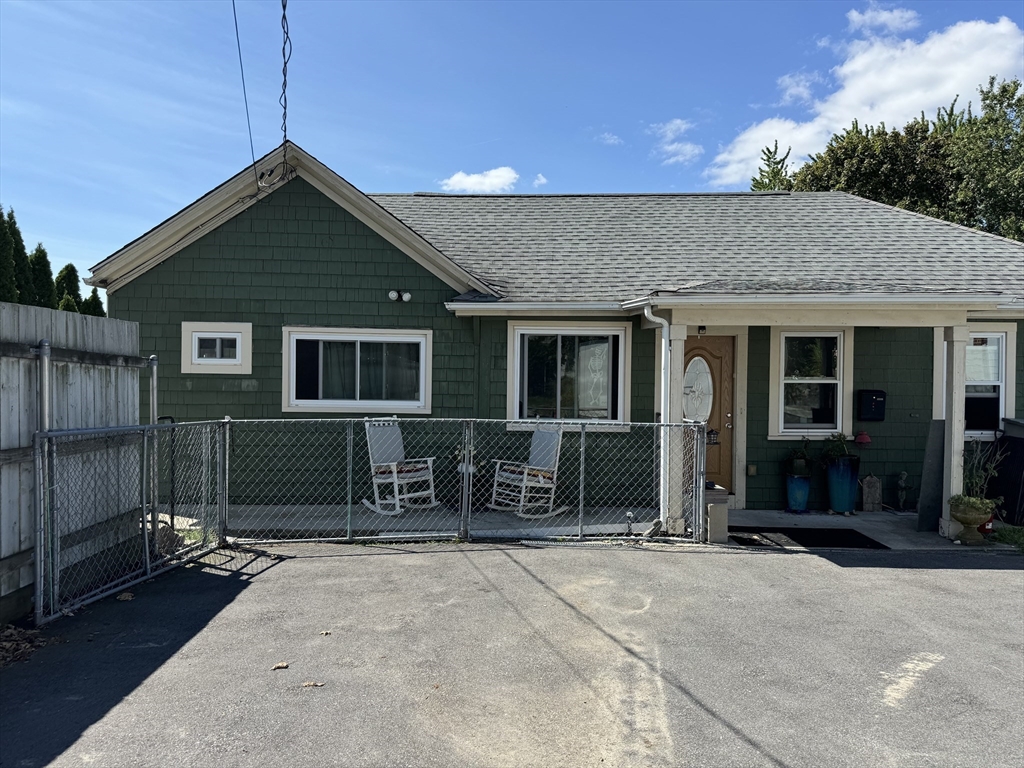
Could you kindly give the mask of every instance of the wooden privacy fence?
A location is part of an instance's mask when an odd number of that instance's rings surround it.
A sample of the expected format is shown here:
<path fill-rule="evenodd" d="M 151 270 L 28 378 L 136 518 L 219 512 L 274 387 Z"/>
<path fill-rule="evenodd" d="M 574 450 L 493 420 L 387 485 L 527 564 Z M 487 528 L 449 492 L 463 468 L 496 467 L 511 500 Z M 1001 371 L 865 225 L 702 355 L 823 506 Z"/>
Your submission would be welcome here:
<path fill-rule="evenodd" d="M 30 611 L 34 579 L 34 551 L 38 522 L 35 495 L 36 479 L 33 458 L 33 435 L 39 428 L 68 429 L 137 425 L 139 417 L 139 371 L 150 363 L 139 355 L 139 332 L 137 323 L 28 306 L 0 303 L 0 624 Z M 40 341 L 49 340 L 49 411 L 46 415 L 40 392 Z"/>

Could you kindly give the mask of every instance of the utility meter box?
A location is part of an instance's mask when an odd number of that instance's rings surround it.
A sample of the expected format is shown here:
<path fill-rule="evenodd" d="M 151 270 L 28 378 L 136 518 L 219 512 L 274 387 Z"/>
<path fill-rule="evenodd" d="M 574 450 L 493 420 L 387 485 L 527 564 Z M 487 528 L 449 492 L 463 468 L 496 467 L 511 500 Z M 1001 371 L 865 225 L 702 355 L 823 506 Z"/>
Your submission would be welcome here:
<path fill-rule="evenodd" d="M 884 421 L 885 417 L 886 399 L 886 392 L 881 390 L 858 390 L 858 409 L 857 420 L 869 422 L 879 422 Z"/>

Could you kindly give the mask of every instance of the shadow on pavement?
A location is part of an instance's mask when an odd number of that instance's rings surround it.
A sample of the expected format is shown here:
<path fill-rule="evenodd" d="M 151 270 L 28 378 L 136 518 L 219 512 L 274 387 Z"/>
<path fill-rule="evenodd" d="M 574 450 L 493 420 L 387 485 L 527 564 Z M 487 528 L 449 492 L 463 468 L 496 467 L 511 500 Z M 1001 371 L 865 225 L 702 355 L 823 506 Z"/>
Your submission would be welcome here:
<path fill-rule="evenodd" d="M 246 588 L 248 581 L 270 568 L 283 557 L 252 550 L 218 550 L 192 566 L 181 568 L 129 589 L 135 596 L 131 601 L 117 601 L 113 596 L 88 606 L 45 627 L 43 632 L 52 642 L 26 661 L 0 670 L 0 766 L 27 768 L 46 765 L 63 753 L 92 725 L 100 720 L 189 641 Z"/>
<path fill-rule="evenodd" d="M 812 553 L 841 567 L 949 570 L 1024 570 L 1024 554 L 1006 550 L 985 550 L 966 548 L 962 551 L 851 551 L 812 551 Z"/>

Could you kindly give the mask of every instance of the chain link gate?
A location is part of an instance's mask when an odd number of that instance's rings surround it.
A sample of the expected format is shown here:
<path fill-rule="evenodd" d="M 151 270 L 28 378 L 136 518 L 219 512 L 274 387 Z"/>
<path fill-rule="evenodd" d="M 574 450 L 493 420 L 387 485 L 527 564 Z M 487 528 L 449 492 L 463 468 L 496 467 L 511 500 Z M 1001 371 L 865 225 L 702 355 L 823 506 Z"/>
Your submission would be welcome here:
<path fill-rule="evenodd" d="M 36 433 L 35 446 L 37 525 L 35 599 L 35 617 L 38 625 L 120 589 L 212 551 L 221 541 L 224 502 L 223 469 L 225 425 L 221 422 L 69 430 Z"/>
<path fill-rule="evenodd" d="M 179 564 L 201 557 L 225 542 L 258 543 L 313 541 L 520 539 L 582 540 L 588 537 L 629 537 L 654 532 L 699 542 L 705 537 L 704 490 L 705 424 L 662 424 L 384 418 L 380 419 L 298 419 L 207 422 L 42 432 L 36 434 L 37 514 L 36 619 L 39 624 Z"/>

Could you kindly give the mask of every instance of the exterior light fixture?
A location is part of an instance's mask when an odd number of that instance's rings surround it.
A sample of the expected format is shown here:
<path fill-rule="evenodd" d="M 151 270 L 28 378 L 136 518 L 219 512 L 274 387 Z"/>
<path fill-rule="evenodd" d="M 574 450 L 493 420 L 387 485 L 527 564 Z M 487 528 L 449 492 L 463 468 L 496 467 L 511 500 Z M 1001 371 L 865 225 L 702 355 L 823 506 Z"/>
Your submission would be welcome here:
<path fill-rule="evenodd" d="M 706 432 L 706 445 L 719 445 L 719 434 L 720 434 L 717 430 L 711 429 Z"/>
<path fill-rule="evenodd" d="M 870 437 L 866 431 L 860 431 L 856 436 L 854 442 L 859 445 L 870 445 L 872 441 Z"/>
<path fill-rule="evenodd" d="M 411 302 L 412 294 L 406 290 L 390 290 L 388 293 L 389 300 L 394 301 Z"/>
<path fill-rule="evenodd" d="M 401 291 L 401 300 L 406 303 L 410 302 L 412 297 L 411 293 L 408 291 Z"/>
<path fill-rule="evenodd" d="M 400 297 L 399 291 L 395 290 L 390 290 L 388 293 L 389 300 L 394 301 L 398 301 Z"/>
<path fill-rule="evenodd" d="M 697 331 L 699 336 L 700 335 L 705 335 L 706 333 L 706 326 L 702 325 L 699 325 Z"/>

